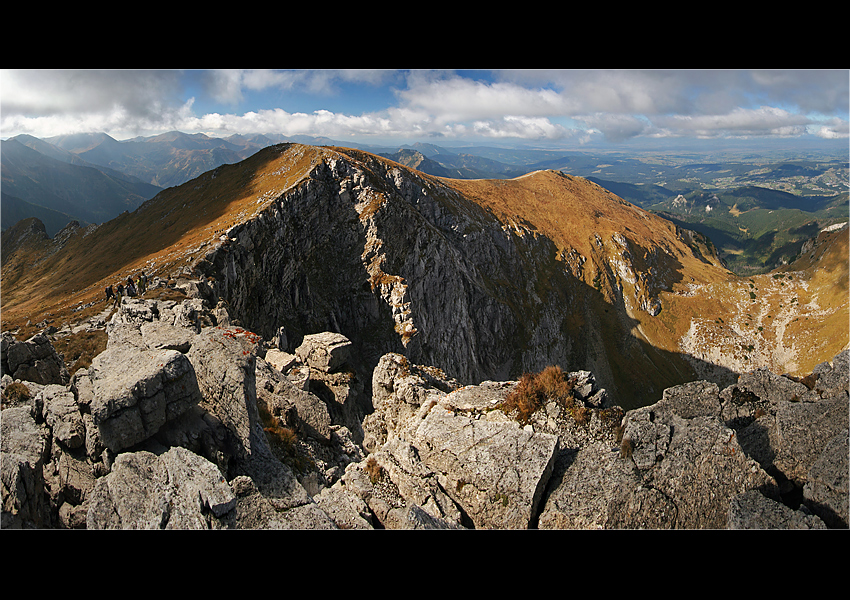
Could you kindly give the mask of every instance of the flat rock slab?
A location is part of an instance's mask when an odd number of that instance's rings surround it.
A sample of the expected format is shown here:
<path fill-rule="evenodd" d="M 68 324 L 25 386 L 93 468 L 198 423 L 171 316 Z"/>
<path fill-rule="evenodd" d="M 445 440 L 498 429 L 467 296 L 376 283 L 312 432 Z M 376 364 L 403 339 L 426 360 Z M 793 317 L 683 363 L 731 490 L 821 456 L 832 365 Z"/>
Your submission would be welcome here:
<path fill-rule="evenodd" d="M 477 528 L 492 529 L 525 529 L 529 527 L 546 484 L 551 474 L 558 447 L 558 436 L 534 432 L 511 421 L 496 422 L 468 417 L 454 411 L 452 406 L 441 403 L 433 407 L 412 434 L 411 442 L 417 449 L 422 464 L 442 475 L 442 485 L 446 492 L 467 514 Z"/>

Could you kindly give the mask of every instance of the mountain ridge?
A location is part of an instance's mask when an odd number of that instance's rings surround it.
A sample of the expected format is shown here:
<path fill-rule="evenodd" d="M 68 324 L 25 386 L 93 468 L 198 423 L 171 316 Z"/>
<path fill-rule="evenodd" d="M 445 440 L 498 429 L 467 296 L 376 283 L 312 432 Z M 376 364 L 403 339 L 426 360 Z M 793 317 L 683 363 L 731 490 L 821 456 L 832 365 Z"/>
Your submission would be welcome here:
<path fill-rule="evenodd" d="M 402 351 L 421 364 L 433 364 L 465 381 L 504 377 L 558 362 L 591 370 L 625 405 L 643 403 L 673 382 L 691 381 L 697 371 L 728 381 L 741 366 L 759 368 L 754 356 L 746 363 L 682 348 L 694 321 L 719 297 L 744 291 L 749 285 L 722 268 L 709 241 L 631 204 L 587 180 L 546 170 L 512 180 L 469 181 L 444 179 L 409 170 L 401 164 L 360 150 L 283 144 L 264 150 L 237 164 L 221 166 L 181 186 L 165 190 L 133 212 L 66 240 L 66 251 L 40 254 L 41 266 L 29 269 L 27 284 L 7 285 L 4 255 L 4 327 L 60 311 L 96 299 L 104 286 L 145 269 L 150 278 L 201 276 L 247 327 L 268 339 L 283 328 L 292 343 L 315 330 L 338 330 L 361 342 L 370 359 L 386 351 Z M 839 338 L 798 366 L 803 371 L 835 355 L 834 344 L 847 345 Z M 846 316 L 846 304 L 833 308 L 832 321 Z M 807 331 L 817 331 L 816 322 L 826 317 L 811 314 Z M 73 256 L 101 256 L 100 261 L 75 262 Z M 713 290 L 713 297 L 701 298 L 693 289 Z M 26 292 L 42 286 L 43 295 Z"/>

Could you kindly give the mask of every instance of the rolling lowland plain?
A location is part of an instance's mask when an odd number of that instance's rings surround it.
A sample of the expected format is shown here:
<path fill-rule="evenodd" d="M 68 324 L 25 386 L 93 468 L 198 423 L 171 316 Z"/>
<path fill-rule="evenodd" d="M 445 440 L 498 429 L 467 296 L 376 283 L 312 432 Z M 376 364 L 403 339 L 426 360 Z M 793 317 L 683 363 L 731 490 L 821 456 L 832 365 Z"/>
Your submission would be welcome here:
<path fill-rule="evenodd" d="M 576 206 L 562 215 L 532 201 L 541 190 L 563 189 L 563 182 L 525 175 L 543 170 L 584 178 L 616 196 L 683 229 L 703 234 L 695 238 L 704 255 L 717 260 L 713 274 L 697 282 L 682 281 L 659 294 L 663 310 L 635 321 L 635 332 L 662 350 L 686 354 L 740 373 L 763 366 L 801 377 L 848 346 L 847 229 L 821 232 L 848 220 L 848 172 L 846 156 L 806 155 L 801 159 L 764 155 L 729 154 L 709 160 L 702 156 L 655 152 L 636 155 L 416 145 L 405 148 L 363 148 L 372 153 L 438 179 L 507 220 L 515 219 L 552 238 L 564 251 L 579 232 L 585 239 L 590 233 Z M 259 148 L 282 140 L 229 140 L 228 154 L 221 149 L 222 140 L 177 134 L 133 143 L 157 144 L 158 169 L 138 169 L 144 161 L 130 156 L 129 146 L 119 142 L 79 144 L 62 149 L 63 140 L 25 140 L 38 155 L 10 164 L 4 140 L 2 328 L 22 340 L 51 324 L 59 329 L 102 312 L 102 287 L 147 267 L 149 276 L 170 277 L 205 240 L 250 216 L 263 192 L 256 180 L 223 177 L 216 197 L 228 199 L 229 205 L 196 203 L 189 187 L 193 178 L 222 164 L 247 163 Z M 42 199 L 71 196 L 60 190 L 74 188 L 91 201 L 95 187 L 81 189 L 76 169 L 65 168 L 61 177 L 40 158 L 48 148 L 55 156 L 75 157 L 79 168 L 109 170 L 110 188 L 96 188 L 116 206 L 113 218 L 89 217 L 100 224 L 90 239 L 108 241 L 109 247 L 88 246 L 79 234 L 73 243 L 78 252 L 50 255 L 56 248 L 44 241 L 23 252 L 9 233 L 21 234 L 21 220 L 51 211 L 87 223 L 72 201 L 63 202 L 61 211 Z M 56 343 L 68 363 L 82 366 L 105 345 L 105 335 L 89 332 L 66 335 Z M 144 194 L 160 194 L 173 212 L 166 225 L 145 221 Z M 295 185 L 307 165 L 294 165 L 277 187 Z M 616 302 L 614 295 L 588 276 L 606 302 Z M 152 171 L 173 175 L 164 189 Z M 623 222 L 608 234 L 628 231 L 630 223 Z M 123 170 L 135 164 L 136 173 Z M 17 224 L 6 221 L 13 214 Z"/>

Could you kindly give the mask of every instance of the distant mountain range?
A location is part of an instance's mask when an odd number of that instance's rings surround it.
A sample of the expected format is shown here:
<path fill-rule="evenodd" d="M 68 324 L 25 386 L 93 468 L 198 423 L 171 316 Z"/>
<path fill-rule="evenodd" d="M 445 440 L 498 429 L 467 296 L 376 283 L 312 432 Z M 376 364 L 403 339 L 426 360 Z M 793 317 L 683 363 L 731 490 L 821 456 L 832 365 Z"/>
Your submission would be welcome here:
<path fill-rule="evenodd" d="M 224 138 L 178 132 L 118 141 L 104 133 L 71 135 L 43 139 L 22 135 L 2 142 L 2 229 L 30 216 L 41 219 L 50 237 L 72 220 L 98 224 L 137 207 L 162 190 L 182 184 L 224 164 L 234 164 L 275 143 L 292 142 L 316 146 L 346 146 L 376 154 L 429 175 L 455 179 L 511 179 L 539 170 L 554 170 L 588 179 L 626 200 L 710 237 L 731 269 L 740 274 L 762 272 L 783 264 L 795 256 L 808 233 L 847 218 L 847 163 L 840 160 L 753 162 L 752 157 L 728 162 L 698 162 L 687 156 L 631 156 L 624 152 L 612 153 L 474 146 L 459 147 L 422 143 L 392 147 L 346 143 L 322 137 L 269 135 L 234 135 Z"/>
<path fill-rule="evenodd" d="M 125 211 L 132 211 L 165 188 L 178 185 L 220 165 L 238 162 L 262 148 L 277 143 L 280 139 L 263 136 L 233 136 L 227 140 L 212 138 L 201 134 L 191 135 L 172 131 L 158 136 L 119 141 L 103 133 L 71 135 L 40 139 L 26 134 L 2 141 L 2 228 L 6 229 L 26 217 L 37 217 L 44 223 L 48 235 L 52 236 L 70 222 L 76 220 L 82 224 L 106 222 Z"/>
<path fill-rule="evenodd" d="M 48 153 L 36 150 L 16 139 L 1 142 L 0 157 L 2 161 L 2 188 L 3 196 L 2 225 L 5 229 L 24 217 L 37 216 L 50 226 L 50 235 L 65 225 L 63 218 L 91 223 L 108 221 L 124 211 L 132 211 L 162 189 L 111 169 L 88 164 L 72 154 L 63 154 L 60 148 L 49 148 L 39 141 L 32 141 L 33 145 Z"/>

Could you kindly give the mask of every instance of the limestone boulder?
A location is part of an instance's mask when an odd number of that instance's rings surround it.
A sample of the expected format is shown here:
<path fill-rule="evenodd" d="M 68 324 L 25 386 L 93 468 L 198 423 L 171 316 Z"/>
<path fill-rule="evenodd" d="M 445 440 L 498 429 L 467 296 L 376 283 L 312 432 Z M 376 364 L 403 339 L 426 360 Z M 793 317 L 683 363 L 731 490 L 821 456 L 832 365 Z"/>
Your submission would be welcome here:
<path fill-rule="evenodd" d="M 363 419 L 364 438 L 363 445 L 367 452 L 376 451 L 407 424 L 408 420 L 418 412 L 421 406 L 437 401 L 447 393 L 459 388 L 460 384 L 438 369 L 429 368 L 414 364 L 401 354 L 389 353 L 382 356 L 372 374 L 372 392 L 371 397 L 374 410 Z"/>
<path fill-rule="evenodd" d="M 324 332 L 313 334 L 305 335 L 301 345 L 294 351 L 300 361 L 319 371 L 331 372 L 336 370 L 349 360 L 352 345 L 349 339 L 341 334 L 330 332 Z"/>
<path fill-rule="evenodd" d="M 170 300 L 161 300 L 134 298 L 124 298 L 107 326 L 108 340 L 107 348 L 116 345 L 131 345 L 145 349 L 171 349 L 187 353 L 195 337 L 200 330 L 202 322 L 206 323 L 209 319 L 202 301 L 197 299 L 187 299 L 181 302 Z"/>
<path fill-rule="evenodd" d="M 288 373 L 290 369 L 298 364 L 299 360 L 297 356 L 277 349 L 269 349 L 266 353 L 265 360 L 276 369 L 282 373 Z"/>
<path fill-rule="evenodd" d="M 263 402 L 272 415 L 281 419 L 285 424 L 294 428 L 302 435 L 325 443 L 329 443 L 332 435 L 330 414 L 324 402 L 315 395 L 295 385 L 277 369 L 264 359 L 257 357 L 255 370 L 257 399 Z"/>
<path fill-rule="evenodd" d="M 343 489 L 342 484 L 338 483 L 322 490 L 315 498 L 317 505 L 334 523 L 340 529 L 346 529 L 369 530 L 373 529 L 371 512 L 367 504 L 362 498 Z"/>
<path fill-rule="evenodd" d="M 2 365 L 3 373 L 7 373 L 14 379 L 33 382 L 41 385 L 56 384 L 64 385 L 69 382 L 70 376 L 62 358 L 57 352 L 46 335 L 39 333 L 24 341 L 19 341 L 4 333 L 2 341 Z"/>
<path fill-rule="evenodd" d="M 250 332 L 234 327 L 207 327 L 202 329 L 187 356 L 194 367 L 203 399 L 201 408 L 217 419 L 228 432 L 229 447 L 233 462 L 232 472 L 228 473 L 229 478 L 241 475 L 248 476 L 263 496 L 275 498 L 277 510 L 291 512 L 293 520 L 309 504 L 315 503 L 297 479 L 291 468 L 282 462 L 273 452 L 259 412 L 256 370 L 260 338 Z"/>
<path fill-rule="evenodd" d="M 388 457 L 379 453 L 369 457 L 367 461 L 349 464 L 340 482 L 333 487 L 331 492 L 323 492 L 319 502 L 335 519 L 340 520 L 339 506 L 344 505 L 343 523 L 350 522 L 355 516 L 351 514 L 352 506 L 367 506 L 368 515 L 383 529 L 440 529 L 447 530 L 464 528 L 451 518 L 444 518 L 437 506 L 423 506 L 416 504 L 413 498 L 404 498 L 402 489 L 397 484 L 397 474 L 385 470 L 389 463 L 383 461 Z M 431 487 L 425 479 L 414 484 L 420 491 L 424 488 Z M 354 520 L 363 528 L 367 528 L 361 522 Z M 459 513 L 459 509 L 455 506 L 452 512 Z M 328 506 L 329 501 L 334 503 Z"/>
<path fill-rule="evenodd" d="M 253 454 L 271 455 L 264 432 L 257 405 L 256 374 L 257 345 L 254 337 L 237 328 L 215 328 L 203 329 L 186 356 L 194 368 L 203 399 L 203 407 L 218 418 L 232 433 L 237 443 L 235 453 L 240 460 Z"/>
<path fill-rule="evenodd" d="M 749 490 L 734 497 L 730 503 L 728 518 L 728 528 L 737 530 L 744 529 L 826 529 L 824 522 L 815 515 L 811 514 L 804 506 L 796 510 L 766 496 L 757 490 Z"/>
<path fill-rule="evenodd" d="M 314 502 L 310 501 L 292 507 L 280 498 L 262 492 L 250 476 L 240 475 L 231 480 L 230 484 L 237 497 L 236 507 L 220 519 L 221 526 L 226 529 L 299 530 L 333 530 L 338 528 L 330 517 Z"/>
<path fill-rule="evenodd" d="M 725 528 L 732 498 L 749 489 L 764 490 L 778 497 L 777 484 L 738 444 L 734 431 L 720 420 L 721 405 L 718 387 L 710 382 L 693 382 L 665 390 L 662 399 L 653 405 L 626 412 L 610 409 L 592 410 L 589 417 L 571 423 L 569 419 L 557 420 L 561 449 L 538 522 L 540 529 L 625 529 Z M 540 412 L 555 413 L 548 407 Z M 545 423 L 533 417 L 532 422 Z"/>
<path fill-rule="evenodd" d="M 418 422 L 406 431 L 406 439 L 414 450 L 418 465 L 434 473 L 441 488 L 466 514 L 475 528 L 496 529 L 524 529 L 529 527 L 537 513 L 538 506 L 553 469 L 558 448 L 558 436 L 538 432 L 497 415 L 489 419 L 493 399 L 485 385 L 480 398 L 470 397 L 476 392 L 476 386 L 467 386 L 461 402 L 455 401 L 451 392 L 434 404 L 422 407 Z M 506 387 L 499 386 L 500 393 L 506 393 Z"/>
<path fill-rule="evenodd" d="M 726 424 L 735 430 L 742 448 L 778 481 L 782 495 L 792 503 L 801 495 L 811 511 L 821 515 L 828 526 L 846 524 L 848 496 L 846 486 L 846 455 L 835 449 L 847 444 L 850 389 L 847 368 L 848 351 L 843 351 L 829 363 L 818 364 L 811 376 L 801 379 L 777 375 L 763 369 L 740 376 L 739 382 L 720 391 L 721 416 Z M 826 495 L 820 499 L 814 499 L 821 494 Z"/>
<path fill-rule="evenodd" d="M 81 447 L 85 444 L 86 432 L 85 424 L 72 390 L 68 386 L 54 385 L 48 386 L 40 392 L 42 397 L 43 414 L 44 420 L 51 429 L 53 437 L 67 448 L 72 449 Z"/>
<path fill-rule="evenodd" d="M 124 450 L 153 436 L 168 421 L 174 419 L 201 400 L 201 394 L 192 364 L 184 354 L 174 350 L 142 350 L 130 345 L 113 345 L 94 359 L 84 375 L 88 380 L 79 384 L 80 402 L 89 405 L 94 425 L 98 428 L 100 442 L 114 452 Z"/>
<path fill-rule="evenodd" d="M 848 481 L 850 470 L 850 445 L 848 441 L 850 432 L 844 430 L 829 440 L 818 458 L 809 470 L 803 492 L 805 504 L 831 528 L 848 529 L 850 506 L 850 485 Z"/>
<path fill-rule="evenodd" d="M 685 419 L 664 405 L 651 405 L 626 414 L 621 456 L 635 466 L 633 485 L 623 486 L 610 506 L 608 528 L 664 528 L 713 529 L 726 527 L 730 503 L 736 495 L 755 488 L 778 500 L 778 487 L 774 479 L 743 451 L 734 431 L 721 422 L 718 417 L 697 415 Z"/>

